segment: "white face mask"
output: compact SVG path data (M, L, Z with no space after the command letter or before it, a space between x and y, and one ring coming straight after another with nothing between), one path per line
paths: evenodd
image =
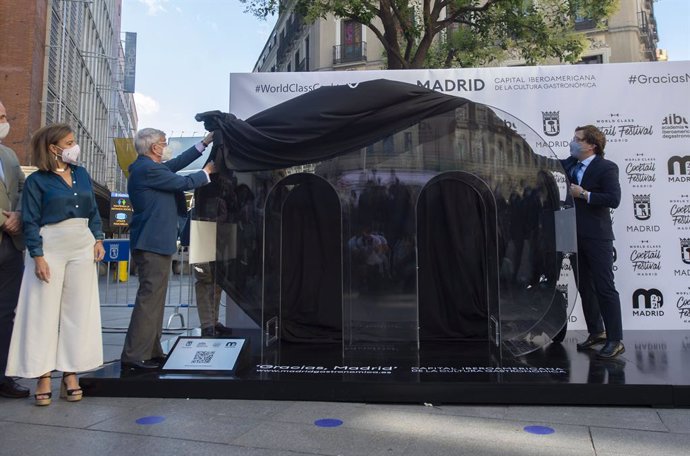
M74 164L74 165L78 164L78 158L80 154L80 145L76 144L70 148L62 149L62 153L60 157L63 162L69 164Z
M160 153L155 152L155 149L153 153L157 155L161 158L161 162L169 161L172 157L172 153L173 153L172 149L169 145L165 145L167 146L164 146L162 152ZM162 145L159 142L158 145Z
M4 122L0 124L0 140L4 139L9 134L10 128L10 124L6 122Z
M171 159L173 153L172 149L169 145L164 147L161 156L161 161L167 161Z

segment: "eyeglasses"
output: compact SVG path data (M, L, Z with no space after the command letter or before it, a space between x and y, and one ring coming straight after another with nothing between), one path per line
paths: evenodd
M168 143L166 142L158 142L154 144L160 145L164 147L168 145Z

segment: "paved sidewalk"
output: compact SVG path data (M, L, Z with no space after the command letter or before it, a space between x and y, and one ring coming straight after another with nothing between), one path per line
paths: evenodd
M49 407L36 407L28 400L0 399L0 432L2 439L0 455L150 455L338 455L619 455L687 455L690 447L690 410L675 409L539 407L386 405L341 403L112 398L88 397L78 404L56 399ZM342 425L335 427L321 427L315 424L324 419L342 420ZM536 432L553 432L549 434L527 432L528 426L542 426ZM54 392L58 387L58 380L54 379Z
M448 406L268 401L155 399L87 397L79 403L69 403L56 397L49 407L36 407L30 399L0 399L0 455L82 456L127 455L234 455L261 456L296 455L418 455L422 456L473 455L600 455L657 456L690 454L690 409L492 406ZM105 360L118 359L125 333L105 332L104 337ZM103 308L103 325L107 327L126 326L131 309ZM341 420L342 424L332 427L319 426L324 419ZM198 324L195 308L189 310L188 326ZM59 392L59 378L53 378L54 395ZM34 388L34 380L20 380L22 384Z

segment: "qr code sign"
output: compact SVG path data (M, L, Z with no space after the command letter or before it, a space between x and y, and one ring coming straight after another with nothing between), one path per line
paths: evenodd
M192 359L192 364L206 364L210 363L215 353L214 351L197 351L194 356L193 361Z

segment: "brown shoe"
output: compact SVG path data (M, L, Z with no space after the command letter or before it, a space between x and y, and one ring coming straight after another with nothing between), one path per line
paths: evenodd
M597 358L602 359L612 359L625 352L625 348L622 342L618 341L608 341L600 351L597 355Z
M577 350L580 351L587 350L598 344L604 343L607 341L607 337L606 332L600 332L602 333L589 334L586 340L582 342L577 344Z
M232 336L233 332L232 329L225 326L218 322L218 323L215 324L214 329L214 333L216 337L225 337Z

